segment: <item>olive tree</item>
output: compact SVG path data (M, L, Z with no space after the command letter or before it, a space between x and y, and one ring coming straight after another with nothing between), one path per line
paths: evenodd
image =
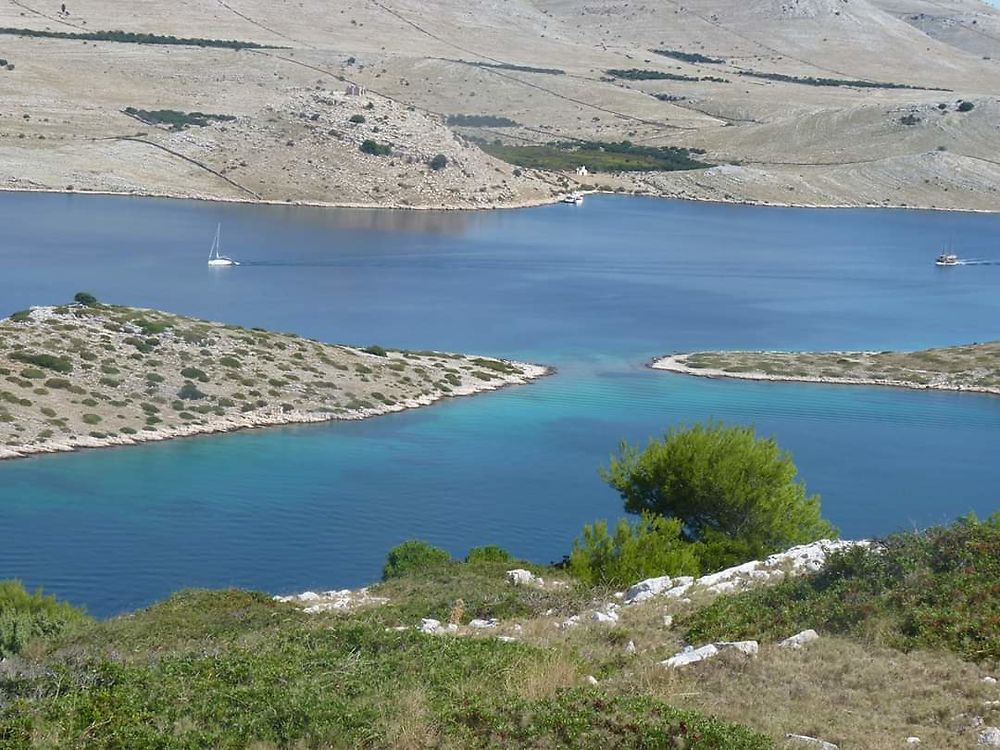
M604 479L621 494L629 513L652 513L679 520L685 540L702 545L703 568L708 569L760 557L788 547L837 534L833 526L821 517L819 496L808 496L789 453L781 449L773 439L758 437L753 428L713 423L669 430L662 440L652 440L645 449L622 442L619 453L601 473Z

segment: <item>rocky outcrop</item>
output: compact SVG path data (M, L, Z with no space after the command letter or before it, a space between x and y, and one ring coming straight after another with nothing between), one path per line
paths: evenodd
M670 668L677 668L700 662L727 651L734 651L749 657L755 657L760 649L757 641L721 641L694 648L689 645L673 656L662 662L661 665Z
M829 554L833 552L857 546L869 546L869 541L820 540L809 544L793 547L783 552L776 553L761 561L752 561L695 579L690 577L672 578L668 576L647 579L635 584L625 592L624 604L634 604L659 596L675 599L684 599L695 593L717 594L741 592L755 585L780 581L786 577L818 571L823 567Z

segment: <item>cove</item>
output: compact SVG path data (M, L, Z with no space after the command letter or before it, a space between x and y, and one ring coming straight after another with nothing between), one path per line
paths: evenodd
M66 195L0 195L0 315L29 305L65 301L84 288L104 300L297 333L328 341L491 354L555 365L558 374L534 384L362 422L282 428L0 463L0 578L18 577L105 615L143 605L182 587L235 585L276 592L361 585L377 578L387 548L408 537L422 537L462 555L471 546L494 542L540 562L561 558L584 523L620 515L621 503L595 473L622 438L642 442L676 424L712 418L753 424L791 450L810 491L822 494L824 511L848 537L868 536L995 510L1000 399L987 396L809 385L704 380L647 371L648 358L671 351L734 348L816 349L917 348L996 338L1000 329L1000 265L937 270L932 259L948 241L965 257L989 257L1000 229L999 216L905 211L776 209L606 196L588 198L584 205L483 213L335 210ZM245 264L235 269L206 269L205 257L217 222L223 222L224 249Z

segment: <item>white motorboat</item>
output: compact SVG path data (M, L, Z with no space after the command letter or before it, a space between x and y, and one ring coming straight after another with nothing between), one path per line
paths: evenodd
M936 259L935 264L938 266L954 266L960 264L957 255L951 254L941 254Z
M236 266L240 264L233 259L227 256L221 255L221 223L217 227L217 231L209 254L208 265L214 267Z
M582 194L578 192L573 192L562 199L562 203L581 205L584 199Z

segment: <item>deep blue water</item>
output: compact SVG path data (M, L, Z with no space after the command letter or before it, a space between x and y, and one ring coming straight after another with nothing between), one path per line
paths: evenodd
M1000 338L1000 265L936 269L932 258L949 242L962 257L1000 258L1000 216L897 211L770 209L617 197L589 197L585 205L485 213L327 210L76 196L0 194L0 315L33 304L63 302L84 288L106 301L146 306L236 323L292 331L329 341L488 353L557 365L558 374L535 384L362 422L282 428L0 463L0 578L17 577L106 614L145 604L183 587L239 585L277 592L359 585L377 578L386 549L415 535L462 554L471 546L495 542L536 561L559 559L585 522L620 515L620 501L595 473L622 438L641 442L675 424L713 418L755 425L793 452L802 476L847 537L877 534L997 509L1000 397L880 389L704 380L647 371L643 363L656 354L679 350L727 348L837 349L920 347ZM209 270L204 262L217 220L223 222L223 249L245 263L239 268Z

